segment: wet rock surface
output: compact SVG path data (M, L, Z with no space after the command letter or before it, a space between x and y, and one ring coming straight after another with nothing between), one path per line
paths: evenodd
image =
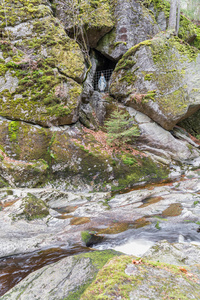
M5 258L9 255L24 253L29 253L43 249L59 247L70 251L76 245L81 248L85 243L83 239L83 231L96 238L90 245L94 244L94 249L106 249L111 248L131 254L135 253L140 256L151 246L157 242L146 255L149 260L159 260L160 262L184 265L193 265L197 262L199 254L199 246L191 245L191 242L199 243L200 197L200 191L199 170L187 172L185 177L180 181L173 182L168 184L152 185L121 194L117 194L111 197L111 193L76 193L60 191L53 189L1 189L1 206L0 217L2 230L0 234L1 244L0 256ZM49 211L49 215L45 217L36 214L34 219L27 218L22 204L27 195L33 195L31 199L41 199ZM22 281L12 292L4 297L11 297L12 293L16 297L23 286L30 283L30 289L24 289L26 297L31 293L38 293L42 287L42 279L36 285L32 282L37 278L36 274L46 274L52 270L49 266L26 278L26 284ZM60 290L53 295L49 294L52 286L50 281L43 297L58 297ZM128 267L127 276L137 276L135 269ZM140 288L137 293L133 292L130 297L136 297L142 293ZM159 277L162 272L159 267L155 276ZM69 291L67 287L62 289L62 293ZM151 266L148 275L154 274ZM141 243L147 243L143 250ZM165 239L170 242L158 242ZM49 277L54 284L54 277ZM143 285L149 284L144 280ZM167 279L169 273L165 273ZM74 286L72 290L79 288ZM152 290L153 295L156 291ZM130 252L128 248L132 247ZM199 290L195 288L195 292Z
M91 282L94 278L99 269L106 263L108 259L112 258L117 252L108 250L96 253L91 253L68 257L61 260L57 262L32 273L25 279L9 292L0 299L15 299L19 297L22 299L33 299L33 297L37 297L37 299L63 299L69 296L73 297L74 292L77 298Z
M85 255L80 255L63 259L58 262L34 272L1 298L4 299L15 299L20 296L20 299L27 299L27 297L37 297L37 299L62 299L59 297L78 297L78 299L95 299L98 297L109 296L117 298L125 297L127 299L141 299L146 298L146 294L148 289L148 295L153 299L164 299L169 296L177 300L183 297L186 299L198 299L198 294L200 290L199 285L199 270L197 266L191 274L189 268L185 267L178 267L173 265L151 261L144 259L140 260L130 256L117 256L110 258L118 253L110 253L106 252L92 253ZM96 264L101 256L103 259L99 265ZM107 274L115 275L108 280ZM104 263L111 258L107 264ZM95 256L98 257L95 262ZM99 267L101 270L97 273ZM104 258L107 254L107 259Z
M128 239L138 234L142 235L146 231L148 235L152 230L152 235L159 235L163 238L168 235L170 240L170 232L172 230L171 241L177 241L180 235L186 235L185 238L191 240L199 239L197 231L199 227L198 223L200 216L200 191L199 170L187 172L190 179L185 177L180 181L164 185L157 186L151 185L146 188L131 191L124 194L118 194L112 197L110 193L83 193L63 192L53 189L1 189L1 206L2 208L0 222L3 229L0 234L1 242L0 257L15 254L29 252L46 247L51 247L56 245L63 246L70 246L76 242L81 242L81 231L94 231L98 234L103 235L106 240L105 243L110 242L120 244L127 233ZM41 215L42 211L33 210L32 215L27 214L24 204L27 198L43 202L44 208L50 210L47 216ZM160 231L155 227L158 222ZM188 227L188 235L186 233Z

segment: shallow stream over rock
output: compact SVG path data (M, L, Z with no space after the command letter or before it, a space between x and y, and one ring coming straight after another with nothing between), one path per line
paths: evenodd
M181 180L169 183L150 185L121 194L99 193L73 193L50 188L42 189L0 189L0 196L0 224L1 228L0 237L1 241L0 256L0 277L1 295L31 272L43 266L54 262L66 256L97 249L114 249L129 254L141 256L157 241L166 240L170 242L189 243L193 242L200 243L200 170L188 172ZM42 218L31 218L25 209L27 199L38 199L48 208L49 214ZM97 239L90 243L93 248L86 247L82 239L81 232L87 232Z

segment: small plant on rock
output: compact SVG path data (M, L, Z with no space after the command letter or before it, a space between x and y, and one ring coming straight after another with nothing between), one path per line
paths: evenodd
M139 136L140 134L138 127L134 124L134 120L129 116L128 112L121 111L119 110L115 110L111 115L109 120L105 122L105 124L107 131L107 140L108 144L113 145L119 147L129 142L133 141L134 137Z

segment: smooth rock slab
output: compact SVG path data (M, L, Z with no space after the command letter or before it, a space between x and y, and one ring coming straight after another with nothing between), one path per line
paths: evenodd
M191 144L187 142L174 137L172 133L166 130L147 116L145 114L141 113L130 107L128 107L128 113L135 118L135 122L137 123L140 130L140 135L137 139L137 144L142 151L146 151L155 155L157 159L166 163L164 159L170 163L170 160L181 161L191 159L199 156L199 151L197 148L193 147L193 143ZM186 136L185 139L188 140Z
M80 255L68 257L61 260L48 266L42 268L32 273L19 283L12 289L0 298L3 300L9 299L10 300L17 300L15 299L24 300L31 299L52 300L57 300L64 299L74 292L77 292L80 287L82 289L79 293L81 294L84 290L84 285L88 285L94 278L99 268L103 266L107 261L110 258L117 254L117 252L109 250L96 253L96 252Z

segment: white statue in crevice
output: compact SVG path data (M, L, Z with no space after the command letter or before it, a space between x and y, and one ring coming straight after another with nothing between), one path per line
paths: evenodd
M98 88L100 92L104 92L106 89L107 83L103 73L102 72L98 82Z

